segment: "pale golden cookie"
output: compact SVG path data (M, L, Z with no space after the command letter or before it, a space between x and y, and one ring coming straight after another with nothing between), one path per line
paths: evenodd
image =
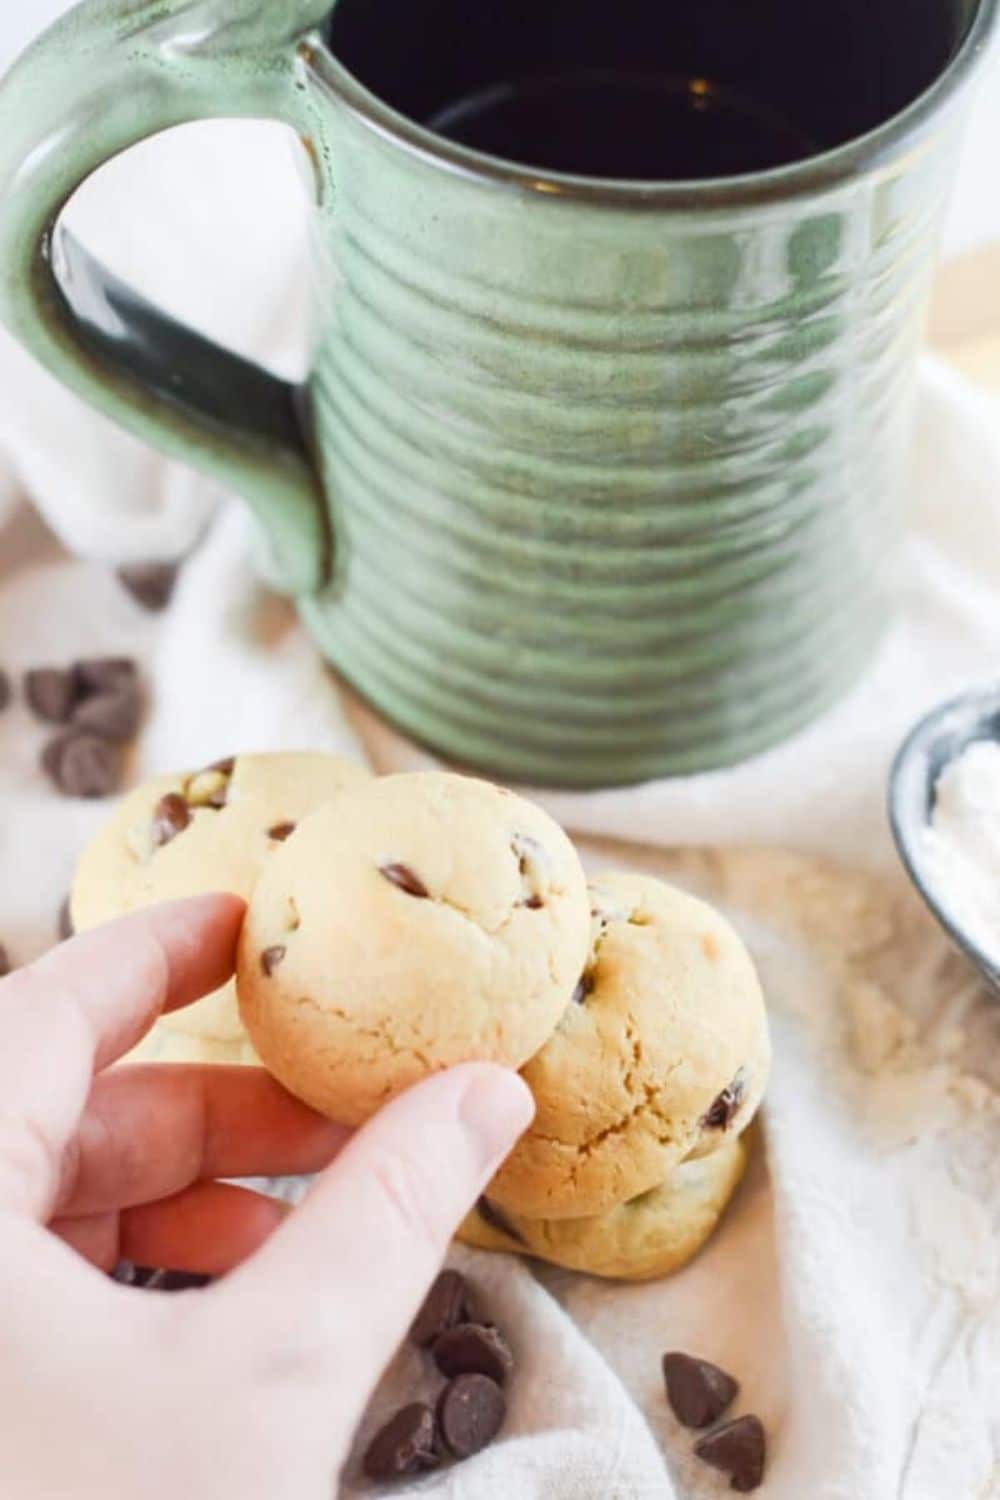
M534 1220L503 1212L484 1199L463 1224L457 1237L465 1244L489 1251L517 1253L577 1271L612 1279L640 1281L671 1275L692 1259L713 1234L744 1173L748 1155L746 1142L731 1138L710 1157L689 1161L676 1168L666 1183L601 1215L578 1219Z
M770 1053L766 1012L754 965L737 933L713 908L666 884L646 875L606 874L592 881L593 934L590 957L576 993L552 1037L522 1071L537 1101L537 1117L489 1188L489 1198L504 1210L534 1219L576 1218L603 1213L665 1181L677 1165L693 1155L710 1154L746 1127L757 1109L767 1081Z
M79 861L70 903L74 928L80 932L155 903L215 892L227 892L248 898L263 866L304 815L348 789L371 779L360 766L334 755L295 753L241 756L202 771L160 777L128 795ZM234 982L230 982L197 1004L164 1017L155 1028L232 1049L237 1055L224 1060L257 1061L239 1017ZM172 1061L202 1060L198 1048L192 1049L190 1059L176 1046L169 1049Z
M401 1090L441 1068L474 1058L519 1067L546 1041L569 1002L589 947L589 902L580 860L563 831L538 807L486 782L445 774L419 774L377 780L306 819L270 862L254 893L241 940L238 973L240 1003L246 1027L263 1062L289 1090L317 1109L350 1124L360 1123Z

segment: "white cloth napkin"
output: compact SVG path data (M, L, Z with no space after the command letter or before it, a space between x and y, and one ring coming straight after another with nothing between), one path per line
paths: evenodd
M906 982L921 991L942 1050L921 1057L890 1004L861 996L862 1032L877 1053L845 1083L838 1030L850 996L800 944L765 920L752 934L774 1006L778 1064L766 1114L766 1147L721 1234L691 1268L671 1282L633 1289L529 1271L512 1261L466 1256L522 1355L507 1440L469 1463L423 1482L434 1494L470 1500L683 1500L725 1493L725 1480L698 1465L664 1405L656 1358L668 1345L703 1353L733 1368L772 1435L772 1461L763 1495L777 1500L1000 1500L999 1155L992 1093L923 1123L923 1100L959 1099L937 1002L955 1002L954 978L938 993L939 950L926 954ZM0 664L12 671L89 654L133 649L147 662L154 700L133 773L208 761L235 748L329 747L368 757L379 771L427 760L383 727L327 674L287 607L254 582L252 530L237 504L218 511L211 489L92 419L5 340L0 345ZM787 746L731 772L591 796L545 795L546 804L577 834L612 835L653 846L770 844L830 855L895 874L883 813L885 774L893 748L917 713L965 683L996 677L1000 660L1000 426L996 405L932 363L925 365L899 619L865 682L832 715ZM246 278L230 275L230 245L212 247L211 219L191 203L168 241L142 160L120 161L78 211L88 240L163 300L191 311L189 266L202 266L199 321L241 347L271 350L293 369L301 317L283 298L302 256L303 212L280 140L252 126L222 126L198 133L198 172L246 218ZM1 938L19 962L48 946L77 852L105 810L55 798L34 761L44 736L20 703L0 717ZM183 553L208 529L163 620L143 615L116 584L106 562ZM258 253L238 174L289 182L284 258ZM154 196L164 193L164 169L183 190L191 148L176 144L160 161ZM390 1372L380 1409L411 1388L418 1371L407 1353ZM995 1012L975 1012L981 1050L1000 1045ZM902 1049L912 1066L885 1076L879 1064Z

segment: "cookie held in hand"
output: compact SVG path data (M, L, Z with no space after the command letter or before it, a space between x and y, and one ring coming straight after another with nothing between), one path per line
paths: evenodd
M262 1061L286 1088L316 1109L349 1124L360 1124L395 1095L439 1069L474 1059L519 1068L546 1042L569 1004L589 947L589 907L585 879L576 851L558 825L536 806L486 782L433 772L374 780L305 819L273 856L252 897L239 948L238 983L242 1019Z

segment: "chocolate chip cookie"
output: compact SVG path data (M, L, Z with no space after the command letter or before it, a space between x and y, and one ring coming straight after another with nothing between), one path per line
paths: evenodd
M576 1218L604 1213L665 1181L676 1166L691 1155L709 1155L739 1134L752 1119L764 1091L771 1060L766 1012L754 965L739 935L715 910L677 889L644 874L604 874L591 883L592 934L588 957L579 975L573 997L552 1037L522 1071L537 1101L537 1117L491 1185L488 1199L504 1211L532 1219Z
M700 1251L717 1227L744 1173L748 1152L746 1139L729 1138L711 1157L687 1161L675 1169L666 1183L601 1215L575 1219L531 1219L497 1210L488 1197L466 1218L457 1237L466 1244L489 1251L517 1253L580 1272L611 1279L643 1281L676 1273Z
M71 899L72 924L78 932L159 902L213 892L230 892L248 898L260 872L305 814L371 778L360 766L333 755L284 753L240 756L191 772L157 778L128 795L80 859ZM132 1057L170 1061L256 1062L239 1017L233 982L193 1006L164 1017Z
M590 917L586 883L577 853L561 829L538 807L487 782L430 772L375 780L306 819L271 859L254 893L240 944L238 983L243 1022L263 1062L289 1090L320 1111L358 1125L394 1095L438 1069L475 1058L520 1067L544 1044L568 1006L588 954Z

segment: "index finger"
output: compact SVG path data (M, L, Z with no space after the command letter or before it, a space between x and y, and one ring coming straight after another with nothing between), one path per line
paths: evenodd
M25 1208L35 1215L44 1216L58 1194L65 1150L74 1135L96 1073L129 1050L163 1011L183 1006L223 984L233 971L235 948L245 904L234 896L212 896L150 909L77 938L0 983L0 1206Z

